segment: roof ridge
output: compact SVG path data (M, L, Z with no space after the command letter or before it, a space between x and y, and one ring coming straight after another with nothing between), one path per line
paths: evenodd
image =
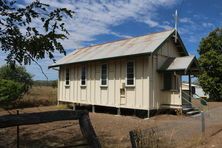
M104 43L86 47L80 48L73 51L69 54L61 59L51 66L49 67L53 67L69 63L73 63L93 60L97 60L105 58L118 57L125 56L129 55L144 54L152 52L157 48L167 39L175 32L175 29L170 29L164 31L152 33L140 36L114 41ZM95 54L92 49L96 49L94 51L99 53L95 55ZM100 47L107 48L107 50L102 50L102 48ZM117 45L119 48L119 50L116 49ZM115 44L115 47L110 46ZM129 49L126 52L125 48ZM137 47L138 51L134 49ZM134 47L131 47L135 45L138 45ZM138 41L142 41L140 42L138 44Z

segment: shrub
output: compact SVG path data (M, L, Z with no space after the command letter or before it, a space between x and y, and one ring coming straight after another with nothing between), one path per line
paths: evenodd
M0 101L3 102L10 102L15 100L21 97L23 93L24 85L21 84L17 82L10 80L0 79Z
M8 102L13 101L20 98L26 93L28 92L32 85L32 76L28 73L24 67L18 66L13 66L5 65L0 68L0 101L5 101L3 102L10 101Z

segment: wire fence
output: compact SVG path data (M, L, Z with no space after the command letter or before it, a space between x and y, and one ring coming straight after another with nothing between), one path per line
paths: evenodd
M205 132L203 132L201 114L196 115L189 117L184 117L183 119L164 123L155 127L152 127L148 129L136 129L130 132L130 135L132 146L136 148L150 147L154 148L158 148L165 147L163 148L171 147L169 148L176 147L194 147L202 145L202 144L207 142L206 139L211 137L214 136L220 132L222 132L222 107L218 107L204 112L204 120Z

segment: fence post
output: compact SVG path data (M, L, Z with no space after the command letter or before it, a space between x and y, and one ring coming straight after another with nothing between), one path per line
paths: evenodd
M79 123L81 131L83 135L87 140L90 146L90 148L92 147L93 148L101 148L101 145L97 136L94 130L90 120L88 112L84 114L79 118Z
M201 131L202 129L202 134L206 133L205 132L205 118L204 113L205 112L201 111L201 129L202 127Z
M19 148L19 125L17 125L17 148ZM17 115L19 115L19 110L17 110Z
M129 133L130 137L130 141L131 141L132 148L137 148L137 146L135 136L134 131L130 131Z

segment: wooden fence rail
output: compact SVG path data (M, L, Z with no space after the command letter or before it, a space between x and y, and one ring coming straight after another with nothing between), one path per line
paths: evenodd
M80 128L83 135L87 140L90 147L96 148L100 148L102 146L101 145L97 136L94 130L90 120L89 115L87 111L81 111L63 110L59 110L57 111L53 111L34 113L28 113L16 115L8 115L0 116L0 128L3 128L15 126L28 125L35 124L46 123L55 121L72 120L79 120Z

